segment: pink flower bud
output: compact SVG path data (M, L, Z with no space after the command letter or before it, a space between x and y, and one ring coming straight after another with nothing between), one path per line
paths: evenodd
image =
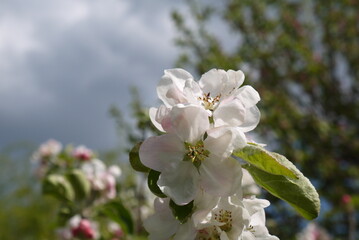
M72 229L71 228L73 236L88 239L94 239L95 237L95 232L91 225L90 221L86 219L82 219L77 227L76 227Z
M82 145L80 146L79 146L75 149L73 154L75 158L76 158L83 161L87 161L91 159L93 155L93 152L89 149L86 147Z

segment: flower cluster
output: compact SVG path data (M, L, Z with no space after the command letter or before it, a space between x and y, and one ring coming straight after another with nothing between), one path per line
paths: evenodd
M56 198L61 202L61 208L59 212L59 227L56 232L59 239L63 240L80 239L99 239L104 237L107 239L125 239L125 235L120 225L112 220L119 220L110 212L105 212L109 206L116 211L116 205L122 211L117 214L123 214L128 215L127 210L122 205L117 191L118 187L118 179L121 175L121 169L116 165L107 167L104 162L98 159L92 150L82 145L75 148L69 145L65 148L57 141L52 139L40 145L39 149L33 154L32 161L37 164L36 174L42 179L42 189L44 194L51 195ZM100 229L106 229L105 233Z
M239 239L279 239L269 234L265 224L264 208L269 205L269 201L259 199L247 194L243 194L242 188L243 184L242 179L243 174L241 164L231 156L233 151L244 148L247 144L246 133L254 129L258 124L260 117L260 113L256 105L260 99L259 95L255 89L247 85L242 86L245 77L242 71L228 71L213 69L203 75L197 83L191 74L181 68L166 70L157 88L158 97L164 103L157 108L151 108L149 112L151 120L158 130L164 133L159 136L153 136L145 140L141 145L139 151L139 157L142 164L159 178L150 181L155 181L155 192L160 198L156 198L154 203L155 213L144 222L144 226L149 233L149 239L157 240L174 239Z

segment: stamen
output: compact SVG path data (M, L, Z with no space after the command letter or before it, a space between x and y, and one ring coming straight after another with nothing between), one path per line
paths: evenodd
M225 225L219 226L222 231L229 232L232 228L232 215L231 211L226 210L222 209L218 211L220 212L214 214L214 216L215 220L221 223L225 223L223 224Z
M215 97L214 98L210 97L210 93L206 93L208 94L203 94L203 97L198 97L198 99L202 101L202 103L205 108L205 109L210 110L214 110L214 109L216 105L220 100L221 96L221 94L220 94Z
M187 150L187 152L183 160L186 161L191 161L197 169L198 169L202 162L203 161L209 156L210 152L204 148L204 146L203 141L199 141L194 145L187 143L185 143L185 147Z

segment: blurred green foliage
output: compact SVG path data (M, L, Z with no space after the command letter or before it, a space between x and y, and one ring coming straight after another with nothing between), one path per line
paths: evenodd
M359 19L359 1L351 0L334 1L314 0L299 1L295 0L263 0L259 1L245 0L226 0L206 4L202 1L188 1L189 12L174 11L172 15L178 31L176 43L183 50L178 59L178 66L193 70L199 75L212 68L229 69L242 69L246 76L246 83L254 86L260 93L262 100L258 106L262 113L261 122L255 131L258 138L268 144L271 149L284 155L299 167L305 175L311 179L319 192L323 205L321 215L318 220L337 239L355 239L358 206L355 200L349 203L353 205L350 212L341 199L347 194L354 200L359 196ZM276 205L269 210L269 217L276 220L270 232L283 239L294 239L293 232L297 232L302 225L301 218L289 211L288 207L270 196L266 196Z
M33 171L31 171L31 164L29 158L36 146L24 143L19 143L6 147L0 151L0 239L5 240L21 239L28 240L39 240L54 239L54 230L56 222L56 214L57 202L52 197L42 197L41 190Z
M41 185L41 181L36 175L36 167L30 160L32 155L39 146L26 142L19 142L0 149L0 240L7 240L19 239L30 240L48 240L56 239L55 232L59 220L58 215L60 205L56 198L52 196L46 196L42 194ZM133 121L125 120L122 115L122 111L115 106L110 107L110 114L115 122L119 137L119 148L107 150L98 153L107 164L115 164L120 165L122 172L122 188L118 189L125 199L128 206L132 208L135 220L135 235L128 238L135 240L146 239L146 233L143 228L139 207L148 203L142 191L145 186L145 182L141 185L132 169L127 162L129 149L134 143L144 139L152 132L156 131L150 122L146 108L142 105L137 91L134 87L131 91L133 96L131 108Z

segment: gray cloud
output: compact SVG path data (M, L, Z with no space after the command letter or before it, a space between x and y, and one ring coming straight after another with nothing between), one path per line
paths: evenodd
M144 101L150 105L156 103L155 87L164 69L172 67L177 51L172 42L175 31L170 19L170 8L183 6L178 3L167 3L171 1L111 1L61 0L54 1L38 0L30 1L3 1L0 13L0 103L0 146L21 140L27 140L39 143L49 138L55 138L65 143L85 144L94 148L105 148L114 146L116 139L114 124L108 116L108 108L114 102L127 112L130 97L128 89L132 84L139 87Z

